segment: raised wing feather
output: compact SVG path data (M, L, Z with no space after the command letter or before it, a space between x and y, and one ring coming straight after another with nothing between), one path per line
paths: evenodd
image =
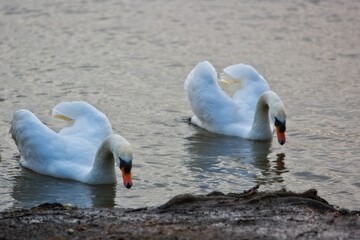
M257 102L260 96L265 92L271 90L267 82L252 66L244 64L237 64L226 67L223 71L222 78L220 81L224 87L224 91L229 92L229 88L231 91L231 95L234 101L240 108L240 114L243 116L248 116L247 120L248 119L252 121L256 107Z
M60 103L54 107L52 111L53 117L68 120L70 124L65 127L59 131L59 135L69 138L74 139L74 138L92 142L96 148L97 148L104 139L112 133L111 125L108 119L105 114L101 112L91 105L85 102L81 101L75 101L71 102L64 102Z
M66 143L57 133L50 129L41 122L34 114L27 110L19 110L14 113L11 127L10 132L17 145L22 157L20 161L22 165L27 166L30 162L34 168L33 170L40 169L48 164L43 161L48 161L48 159L55 159L53 153L58 151L53 147L55 146L60 149L66 147ZM58 153L57 158L61 158Z
M189 74L185 82L185 89L190 106L196 117L193 117L192 122L193 123L210 131L220 133L224 133L224 126L241 121L237 113L238 107L234 102L220 87L217 81L217 75L213 66L209 62L205 61L199 63Z

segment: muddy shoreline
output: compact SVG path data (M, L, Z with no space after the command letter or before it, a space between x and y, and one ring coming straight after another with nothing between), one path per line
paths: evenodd
M295 193L284 190L272 192L258 192L256 187L242 193L234 193L224 194L220 192L214 192L207 195L193 195L187 194L177 196L161 206L152 208L124 209L91 208L85 209L66 206L59 203L48 203L40 205L29 210L8 210L0 213L0 239L125 239L264 239L356 239L360 234L360 212L336 208L317 195L317 190L311 189L302 193Z

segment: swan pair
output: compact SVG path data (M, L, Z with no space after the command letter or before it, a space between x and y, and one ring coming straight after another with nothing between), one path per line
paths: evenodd
M26 109L19 110L14 113L10 131L21 155L20 164L24 167L45 175L74 180L89 184L111 184L116 182L115 163L122 171L123 183L126 188L132 188L132 149L130 143L122 136L112 133L111 125L105 114L86 102L76 101L74 102L61 102L52 109L52 116L65 120L70 124L57 133L46 126L32 113ZM195 115L191 119L191 123L214 133L222 134L257 140L271 140L275 128L280 145L285 144L286 117L284 104L276 93L270 90L268 83L255 69L248 65L242 64L233 65L225 68L222 77L218 80L214 67L209 62L205 61L198 64L189 74L184 84L187 97L191 108Z

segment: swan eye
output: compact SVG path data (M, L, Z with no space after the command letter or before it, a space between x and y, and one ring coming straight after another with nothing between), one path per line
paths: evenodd
M280 130L279 128L280 132L285 132L286 130L286 121L283 122L283 123L280 121L275 117L275 126L280 128Z
M128 162L119 157L120 163L120 169L124 168L125 173L127 173L131 171L132 165L132 161L130 161Z

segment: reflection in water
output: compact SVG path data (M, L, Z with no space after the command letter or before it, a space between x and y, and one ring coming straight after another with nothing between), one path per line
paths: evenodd
M73 181L54 178L38 174L23 168L21 175L16 177L11 195L16 201L13 207L30 208L46 202L50 203L59 202L57 203L68 204L80 207L114 207L115 205L114 198L115 200L115 189L116 185L89 185Z
M269 160L271 141L253 141L245 139L214 134L200 129L197 133L191 136L187 137L187 141L184 146L191 156L191 160L188 163L188 167L197 177L202 176L220 173L228 176L221 179L229 179L229 175L233 175L238 178L249 179L253 182L259 184L268 184L276 182L283 182L281 174L287 171L284 162L285 154L278 154L276 160L272 161Z

